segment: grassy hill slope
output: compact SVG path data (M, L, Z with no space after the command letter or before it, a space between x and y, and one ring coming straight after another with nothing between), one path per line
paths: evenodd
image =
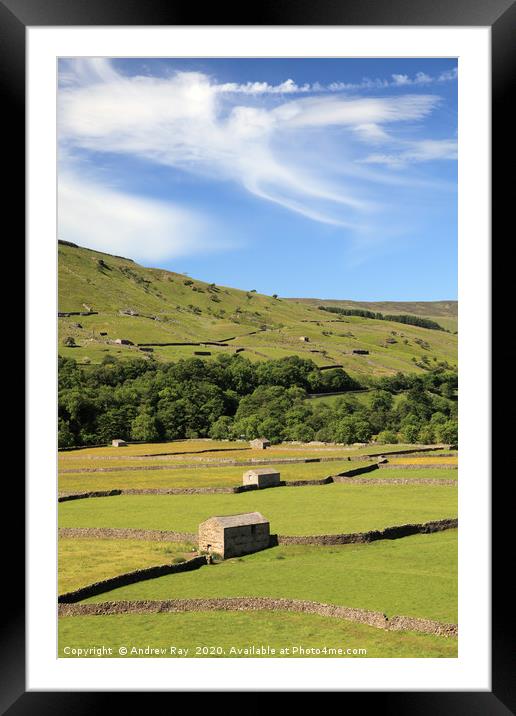
M342 308L361 309L393 315L400 314L409 314L433 320L446 329L453 332L457 330L458 316L458 302L453 300L445 301L399 302L392 301L362 302L346 300L307 298L294 298L289 300L304 303L311 306L333 306Z
M206 283L167 270L142 267L131 260L59 242L59 313L87 313L59 317L59 354L75 357L79 362L99 363L107 353L120 358L145 355L160 360L175 360L199 353L219 354L239 352L251 360L262 360L296 354L311 359L320 366L342 365L353 376L393 374L397 371L420 372L441 361L456 366L457 337L451 333L384 321L320 312L314 299L282 299ZM446 328L443 320L454 320L449 311L439 315L432 304L356 304L352 302L327 301L327 305L376 306L375 310L404 313L433 317ZM77 347L65 347L62 342L68 337L74 338ZM115 339L127 339L135 345L117 345ZM354 355L353 349L368 349L369 355ZM202 343L220 343L224 345L198 345ZM140 344L177 344L144 346ZM408 305L420 308L409 311Z

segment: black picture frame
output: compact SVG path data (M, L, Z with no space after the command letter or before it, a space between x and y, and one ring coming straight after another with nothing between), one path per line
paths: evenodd
M16 217L16 234L20 234L24 225L25 87L25 40L27 27L44 26L254 25L455 26L480 26L492 28L492 231L503 243L502 232L514 225L508 215L514 203L514 183L505 179L505 168L511 155L511 143L516 123L510 92L516 73L516 4L511 0L410 0L318 0L312 3L298 0L263 0L246 15L243 6L213 4L200 8L193 5L153 0L0 0L0 74L5 120L4 140L13 153L9 175L9 213ZM346 708L358 696L361 709L379 707L385 713L410 714L487 714L495 716L513 713L515 708L513 620L513 595L506 585L505 545L511 543L512 520L502 518L503 506L510 504L510 480L499 480L493 487L494 517L493 526L492 690L460 692L368 692L344 694ZM89 714L120 707L122 694L87 692L25 692L25 617L23 601L24 559L22 534L17 541L11 540L4 556L4 573L9 573L9 582L14 593L8 595L8 608L1 613L2 625L0 712L15 716L26 714ZM21 479L4 482L4 499L9 502L11 519L21 526L24 512L23 483ZM132 708L138 708L150 694L130 693ZM492 296L494 303L498 296L496 288ZM495 374L497 357L493 356Z

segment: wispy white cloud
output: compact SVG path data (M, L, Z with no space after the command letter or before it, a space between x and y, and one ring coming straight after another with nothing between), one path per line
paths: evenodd
M168 202L162 202L128 194L101 182L77 177L69 171L62 171L59 176L58 199L59 237L90 248L128 255L134 258L155 261L163 260L214 249L213 244L207 241L205 221L198 215Z
M457 159L457 144L455 140L420 140L422 141L407 142L403 143L404 149L395 153L384 153L372 154L362 160L364 163L379 164L383 164L395 167L401 167L409 163L416 163L439 160L453 160Z
M410 124L417 127L440 105L440 95L428 93L402 93L395 96L348 96L336 85L298 85L290 79L275 86L265 82L220 84L201 72L180 72L168 77L121 75L107 59L70 61L60 76L59 109L59 133L62 150L71 158L77 149L125 154L221 181L233 182L252 195L318 222L364 233L381 207L359 167L369 163L378 165L375 181L389 183L390 168L455 156L449 140L414 139L406 140L392 134L392 128ZM92 245L92 235L113 248L117 234L128 252L154 259L195 251L204 249L198 216L175 203L155 202L141 197L127 196L119 189L94 184L99 177L83 182L69 160L60 179L60 224L63 238ZM389 85L429 84L453 78L429 78L420 74L410 78L391 77ZM331 170L335 148L331 143L336 141L345 172ZM277 96L267 103L254 97L268 94ZM311 92L310 96L287 98L282 95L302 95ZM97 217L93 232L90 216ZM142 247L141 236L150 238Z
M362 89L367 90L384 89L384 88L415 85L427 85L457 80L457 67L443 72L436 76L433 76L423 72L418 72L412 76L404 74L392 74L389 79L381 78L365 78L361 81L352 83L341 81L336 81L326 85L319 82L298 84L294 80L290 79L276 85L272 85L266 82L226 83L216 85L217 91L238 94L258 95L267 94L296 94L326 92L339 92Z
M317 91L313 89L314 85L307 83L299 85L291 79L290 79L276 85L272 85L266 82L229 83L216 84L216 91L222 93L248 94L250 95L273 94L293 94Z

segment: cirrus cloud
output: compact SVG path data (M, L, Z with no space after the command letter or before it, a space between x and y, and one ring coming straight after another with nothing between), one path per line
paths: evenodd
M357 232L370 231L373 219L383 208L360 167L376 163L387 184L389 169L456 157L455 140L403 137L404 125L417 132L442 101L438 94L411 93L370 97L343 94L344 85L298 84L290 79L275 85L266 82L220 83L202 72L177 72L170 76L125 76L108 60L98 58L68 61L60 76L58 118L61 149L69 159L60 179L59 210L61 236L90 245L95 235L98 248L124 246L135 255L154 259L202 250L208 245L201 239L209 221L171 199L170 203L126 194L92 177L86 182L73 164L74 153L80 151L131 156L214 181L232 183L257 198L314 221ZM420 72L414 78L394 74L385 86L424 85L452 80L452 76L431 77ZM337 153L346 169L335 171L332 166ZM95 233L86 217L95 217ZM348 91L361 86L348 84ZM150 237L142 245L141 236Z

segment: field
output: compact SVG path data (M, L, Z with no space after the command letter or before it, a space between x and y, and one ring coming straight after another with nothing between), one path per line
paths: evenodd
M59 593L77 589L91 583L137 569L172 562L177 559L189 559L196 547L190 543L165 543L135 540L61 539L59 543L58 558L58 587Z
M194 532L200 522L213 515L225 515L259 510L270 520L272 532L288 535L300 535L360 532L401 524L423 522L457 516L457 489L452 486L437 487L422 485L373 485L369 486L337 484L333 485L296 488L281 488L241 494L153 495L128 495L64 502L59 505L59 527L99 527L130 528Z
M364 309L369 311L392 315L399 314L410 314L433 320L449 330L456 331L458 320L458 306L456 301L404 302L383 301L373 302L367 301L363 302L331 299L327 300L320 299L302 298L293 300L315 306L323 305L354 309Z
M148 445L135 443L124 448L105 447L80 449L61 452L58 459L59 471L59 491L63 493L118 489L150 489L204 487L231 487L241 484L243 472L266 459L267 467L278 468L284 481L321 479L348 470L373 464L381 453L387 455L392 451L410 448L405 445L369 445L364 447L285 444L273 446L265 451L250 449L248 443L207 440L191 440ZM391 458L392 463L409 465L456 464L456 457L439 458L438 453L431 452L435 456ZM384 477L376 471L369 476ZM305 460L320 460L321 462L302 462Z
M390 616L400 614L453 623L457 621L456 559L457 541L456 529L446 532L408 537L400 540L382 541L370 544L324 547L297 545L280 546L258 553L220 563L194 572L170 575L120 588L86 600L94 602L120 600L162 600L176 598L226 597L251 596L310 600L383 612ZM425 589L421 590L421 579L424 579Z
M101 529L93 535L63 534L59 541L59 592L63 593L129 571L155 565L177 563L197 554L195 538L157 543L142 533L140 540L125 534L101 533L104 528L171 531L196 534L199 523L210 516L259 511L270 520L271 532L283 535L313 535L361 532L397 525L451 518L457 516L457 485L439 484L439 480L457 480L456 455L415 454L390 457L390 466L361 474L359 478L393 480L392 484L345 483L272 489L238 494L138 494L76 500L59 503L59 527ZM364 544L334 545L280 545L261 552L212 564L194 571L163 576L102 593L82 603L241 597L292 599L347 607L446 623L457 623L457 531L450 530ZM62 616L59 620L59 654L73 657L64 648L100 644L111 647L117 657L119 645L150 646L159 652L132 654L136 656L178 656L167 651L171 644L191 650L188 656L201 658L210 654L195 653L195 647L219 646L223 652L211 656L255 656L237 651L262 643L273 649L300 647L344 649L344 653L319 653L318 657L456 657L457 639L412 631L392 632L328 616L283 611L231 612L188 611L184 613L117 614L97 616ZM113 489L231 486L241 484L241 475L251 460L270 460L284 481L314 479L375 463L374 456L412 446L335 446L283 444L264 451L250 450L246 443L202 440L130 445L126 448L92 448L59 453L59 490L66 492ZM327 462L273 462L277 460L324 459L338 458ZM435 484L409 483L413 479L435 480Z
M443 468L439 468L427 467L423 468L417 465L407 469L390 469L387 467L380 470L360 475L361 478L372 479L405 479L409 480L413 479L418 480L449 480L458 481L458 470L452 466Z
M172 470L134 470L134 462L131 471L121 469L114 472L88 473L61 473L59 479L59 490L63 492L74 492L133 488L144 489L203 487L229 487L241 484L243 472L253 466L231 467L199 467L191 469L178 467ZM267 465L267 467L276 468L280 471L281 479L286 481L320 479L349 469L354 465L347 461ZM360 466L371 465L371 461L361 461Z
M83 462L84 460L109 459L120 461L136 458L163 458L163 461L176 460L187 462L192 459L203 461L214 459L218 461L226 458L244 461L249 459L298 457L303 458L329 456L353 457L359 455L378 455L401 450L412 448L407 444L350 446L338 445L325 445L314 443L302 444L290 443L272 446L265 451L250 448L248 442L230 441L203 440L189 440L147 444L130 444L122 448L108 446L80 448L59 452L59 462L62 467L77 466L92 466L92 462ZM416 452L419 446L412 446Z
M123 359L137 356L172 361L193 356L200 351L211 356L238 351L253 362L295 354L312 359L318 366L339 365L356 377L371 375L392 375L398 371L416 373L424 371L422 359L430 366L442 362L457 365L456 303L441 307L435 319L445 330L433 330L394 322L350 316L342 317L321 311L309 301L277 298L247 291L209 284L161 269L145 268L128 259L77 247L59 244L59 312L87 313L85 305L93 308L89 314L59 317L59 352L86 364L99 364L107 354ZM67 336L74 339L77 347L68 347L62 344ZM129 339L135 345L116 345L115 339ZM353 355L353 349L369 349L369 355ZM151 352L143 352L137 344L150 344ZM423 315L424 304L414 309L414 315ZM400 309L391 308L390 313L401 313L405 310L401 304ZM201 345L212 341L223 345ZM427 309L435 312L435 306L429 305Z
M249 614L236 612L202 613L134 615L78 616L59 618L59 657L75 656L65 652L66 648L82 648L101 644L113 650L112 657L136 657L173 658L184 654L170 653L171 644L189 651L183 656L201 658L260 658L260 653L231 653L232 648L249 649L253 646L266 645L275 650L271 658L288 656L304 658L302 653L279 654L281 649L297 647L353 650L366 649L366 654L343 653L344 658L389 658L452 658L457 656L457 644L455 639L411 632L386 632L361 624L306 614L266 612ZM159 652L119 654L118 648L128 646L143 650L149 645ZM215 645L223 649L223 653L195 653L196 646L207 649ZM336 654L328 653L313 656L335 658Z

